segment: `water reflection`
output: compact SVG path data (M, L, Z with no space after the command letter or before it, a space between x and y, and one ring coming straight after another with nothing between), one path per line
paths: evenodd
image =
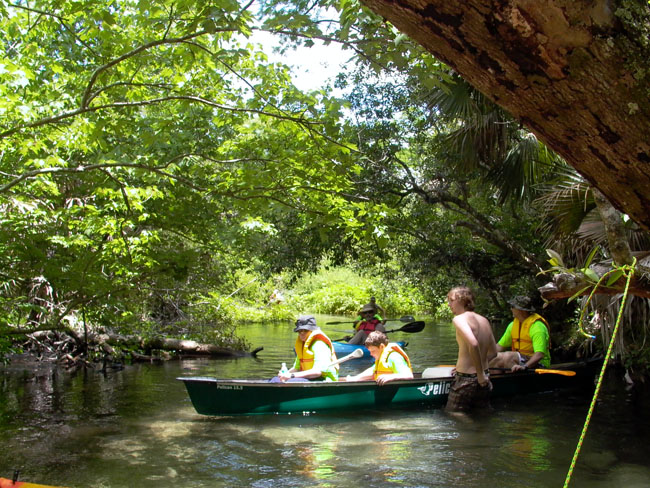
M343 487L353 486L378 487L482 487L562 486L590 399L579 395L539 395L494 401L494 413L480 417L452 417L439 410L366 410L322 415L260 416L210 419L196 414L178 376L190 374L226 377L271 377L283 361L290 361L294 335L289 325L247 326L246 335L253 345L266 347L259 357L219 361L189 359L157 365L141 364L108 373L82 372L68 375L40 366L34 370L17 367L3 370L0 380L0 435L12 446L0 455L0 476L10 477L14 469L22 469L24 479L73 487L191 486L196 487L242 486ZM626 401L627 395L611 382L602 395L572 481L571 487L647 486L650 475L645 447L650 424L646 400L640 405ZM430 325L421 334L395 334L395 339L409 340L408 350L416 369L453 362L457 352L452 330L448 324ZM368 363L346 363L343 375L366 368Z

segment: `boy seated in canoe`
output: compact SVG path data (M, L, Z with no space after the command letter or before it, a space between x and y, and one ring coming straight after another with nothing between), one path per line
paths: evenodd
M356 375L347 377L345 381L359 381L374 380L380 385L396 380L405 379L413 379L413 374L409 358L405 351L398 345L394 343L389 343L386 334L380 331L372 331L367 337L364 344L369 349L370 353L375 360L375 364L364 371Z

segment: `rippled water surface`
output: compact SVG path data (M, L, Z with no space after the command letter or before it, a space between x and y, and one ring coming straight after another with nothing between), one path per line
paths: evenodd
M213 418L196 415L178 375L257 378L274 376L282 361L290 363L295 335L288 324L245 325L244 334L254 346L265 346L259 357L224 360L190 359L159 364L138 364L105 374L90 371L68 374L45 367L36 370L18 365L0 369L0 433L4 443L0 455L0 477L9 477L19 468L22 480L73 487L234 487L348 487L353 486L376 487L562 487L591 398L580 393L543 394L493 401L494 413L479 417L455 417L438 410L361 411L309 416L259 416L228 418ZM613 376L606 381L571 482L571 487L650 487L650 462L645 451L650 435L650 404L647 395L626 392ZM450 324L429 324L419 334L392 333L391 338L409 341L408 351L415 369L454 362L457 349ZM350 362L342 366L342 374L354 373L369 366L368 362ZM346 324L323 327L333 339L346 334ZM322 325L328 318L318 317Z

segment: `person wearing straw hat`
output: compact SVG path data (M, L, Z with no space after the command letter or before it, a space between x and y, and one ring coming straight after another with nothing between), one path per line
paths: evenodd
M363 306L359 312L359 316L357 320L354 324L355 330L355 335L347 342L350 344L363 344L368 336L369 333L377 330L385 333L384 321L377 311L376 305L371 302Z
M513 372L540 367L548 368L550 364L550 354L549 349L550 341L548 321L535 312L530 298L526 296L516 296L508 302L514 318L497 344L498 355L490 363L490 368L502 368L509 369Z

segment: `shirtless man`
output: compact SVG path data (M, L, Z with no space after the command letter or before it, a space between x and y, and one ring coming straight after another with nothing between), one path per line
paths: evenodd
M476 408L490 408L489 397L492 387L489 377L488 363L497 353L496 344L489 321L484 317L474 312L474 297L472 291L466 287L457 287L450 290L447 297L450 308L454 314L453 323L456 330L456 337L459 348L459 353L453 380L446 407L446 411L466 411Z

